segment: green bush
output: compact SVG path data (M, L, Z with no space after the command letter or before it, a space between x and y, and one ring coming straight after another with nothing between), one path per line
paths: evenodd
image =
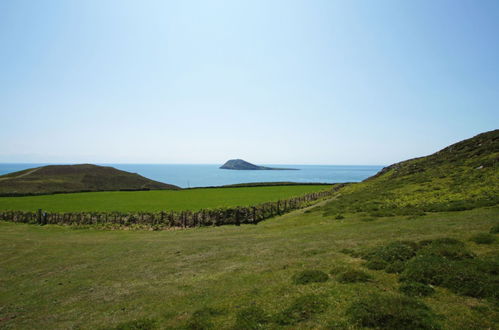
M418 249L419 248L417 243L409 241L395 241L397 242L392 242L384 246L377 247L370 250L365 253L364 258L368 260L376 258L383 260L388 263L391 263L397 261L405 261L415 256Z
M441 238L430 241L426 241L419 243L425 245L418 253L418 255L431 255L444 257L448 259L455 260L461 260L465 259L474 258L474 254L468 250L463 242L450 238Z
M263 309L255 306L251 306L253 307L248 307L239 311L236 315L236 323L234 329L249 330L255 330L264 328L266 324L270 321L269 317L266 314Z
M275 322L281 325L293 325L300 322L307 320L311 318L317 314L322 313L326 310L328 305L326 300L321 296L313 294L309 294L298 298L286 309L280 313L275 316Z
M488 274L479 270L478 264L474 259L473 261L453 262L449 273L447 273L442 284L441 285L460 295L475 297L479 298L492 297L499 298L499 283L496 276L495 279Z
M336 278L338 282L343 283L368 282L373 278L370 275L362 271L358 270L345 270L347 271L340 272Z
M343 215L339 214L335 217L335 219L340 220L345 218Z
M404 281L417 282L426 284L439 285L444 281L445 277L450 270L451 266L450 261L442 256L432 255L420 255L408 261L404 270L401 274L400 280Z
M495 242L495 238L494 235L487 233L481 233L471 237L473 238L469 239L477 244L491 244Z
M399 274L402 273L405 268L405 262L400 261L396 261L392 263L387 265L385 269L385 272L390 273L395 273Z
M368 269L375 270L380 270L385 269L388 265L388 263L384 260L380 258L373 258L371 259L365 263L365 265Z
M416 282L406 282L408 283L403 283L399 288L400 291L405 294L409 296L422 297L431 295L435 293L435 290L430 286L429 285Z
M158 326L157 321L152 319L141 319L132 321L122 323L116 326L114 329L119 330L145 330L156 329Z
M328 281L329 277L325 272L318 270L305 270L293 276L293 282L296 284L305 284L317 282L323 282Z
M490 229L490 233L493 234L498 234L499 232L499 224L494 226Z
M371 294L352 303L347 310L347 315L352 323L364 327L386 329L403 329L407 330L414 329L441 329L436 321L436 317L432 311L424 304L413 298L401 295L389 294Z
M442 256L428 255L421 255L409 261L406 266L400 277L401 281L416 282L427 284L438 285L449 289L457 294L475 297L497 297L499 293L499 282L496 275L490 274L497 271L497 265L489 261L484 261L477 259L455 260L450 260Z

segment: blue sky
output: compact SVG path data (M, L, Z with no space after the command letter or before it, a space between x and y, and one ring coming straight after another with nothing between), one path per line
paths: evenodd
M497 127L499 122L499 0L354 1L207 1L66 1L2 0L0 4L0 162L197 163L221 163L230 158L242 158L256 163L291 164L387 164L431 153L447 145Z

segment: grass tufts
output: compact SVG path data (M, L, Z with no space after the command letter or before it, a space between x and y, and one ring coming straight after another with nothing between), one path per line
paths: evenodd
M298 273L293 276L293 283L296 284L300 285L312 283L325 282L329 279L329 275L324 272L319 270L305 270L299 273Z
M390 273L394 273L398 274L402 273L405 268L405 262L400 261L396 261L392 263L387 265L385 269L385 272Z
M236 320L235 324L234 329L248 330L252 330L263 329L270 320L270 319L263 309L255 306L251 306L243 309L239 311L236 315Z
M275 322L281 325L293 325L306 320L311 319L315 315L324 312L327 308L328 304L326 300L322 296L314 294L308 294L295 299L293 303L286 309L280 313L275 316Z
M389 264L384 260L376 257L377 258L373 258L366 262L365 265L368 269L375 270L382 270L386 268Z
M158 328L158 324L156 320L150 319L138 319L140 320L135 320L122 323L118 325L113 329L117 330L145 330L156 329Z
M487 233L480 233L469 239L477 244L492 244L494 243L496 239L494 236L494 235Z
M376 259L374 258L380 259L388 263L391 263L397 261L405 261L415 256L418 249L419 248L417 243L410 241L396 241L383 246L377 247L370 250L365 253L364 258L367 260Z
M340 272L336 278L338 282L343 283L367 282L372 280L372 277L368 274L360 270L345 270L347 271Z
M436 317L432 311L424 304L413 298L401 295L389 294L373 294L353 302L347 310L347 314L351 322L359 326L372 328L393 329L440 329L439 325L436 321Z
M416 282L407 282L402 284L399 288L400 291L406 295L416 297L423 297L431 295L435 293L435 290L430 286L429 285Z

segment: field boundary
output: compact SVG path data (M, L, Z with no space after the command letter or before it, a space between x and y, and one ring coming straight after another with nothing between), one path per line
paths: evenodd
M0 219L11 222L37 224L42 225L48 224L71 225L116 225L126 227L135 226L146 227L154 229L181 228L208 226L256 224L269 218L312 205L317 201L333 195L347 184L337 184L330 189L282 200L264 203L253 206L245 206L211 209L204 209L196 211L172 211L150 212L68 212L62 213L54 212L48 213L40 209L36 212L26 211L0 211Z

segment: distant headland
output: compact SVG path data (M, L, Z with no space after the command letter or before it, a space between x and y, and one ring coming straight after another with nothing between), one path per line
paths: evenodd
M165 189L176 190L181 188L174 185L164 183L148 179L138 174L124 171L112 167L87 164L80 164L76 165L51 165L35 168L28 169L3 175L0 176L0 196L14 196L79 192L112 191L124 190L161 190Z
M233 160L229 160L219 168L221 169L238 170L298 170L300 169L288 168L277 168L261 166L256 165L248 162L241 159L231 159Z

